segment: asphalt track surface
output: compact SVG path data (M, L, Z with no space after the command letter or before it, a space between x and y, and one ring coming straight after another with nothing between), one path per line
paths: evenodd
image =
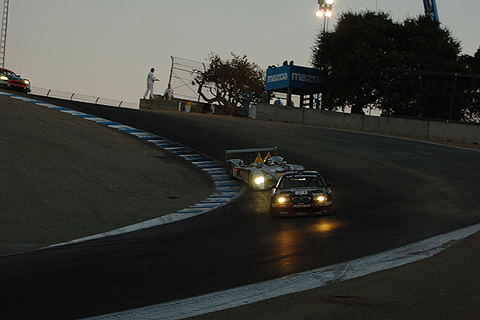
M70 319L98 315L197 295L280 277L337 263L380 252L480 222L480 201L478 194L480 171L478 152L394 138L280 123L264 122L226 117L160 112L149 112L67 102L66 107L113 120L163 136L198 150L221 161L225 149L269 146L276 145L289 162L302 164L309 169L326 170L323 177L334 185L336 214L327 218L271 219L268 215L269 192L247 192L243 197L224 207L198 217L129 234L51 249L0 257L3 311L9 319ZM65 103L54 99L47 102L59 104Z

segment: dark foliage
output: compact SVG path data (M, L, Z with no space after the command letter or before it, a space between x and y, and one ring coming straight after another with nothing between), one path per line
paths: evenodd
M386 12L367 12L358 13L348 12L341 15L334 32L323 32L318 35L312 51L312 64L329 72L324 82L323 109L334 110L348 106L352 108L352 113L363 113L363 107L373 107L382 109L383 114L462 120L470 120L479 113L479 105L478 78L473 78L468 75L479 73L479 53L473 57L460 55L460 43L452 37L449 31L427 16L407 19L401 23L394 22Z
M232 53L232 59L224 61L217 54L211 53L208 58L208 65L205 71L198 71L194 81L199 85L198 92L205 101L212 102L216 101L220 105L216 108L222 108L223 113L235 115L242 115L239 106L243 92L250 91L258 95L262 93L265 87L264 81L265 77L264 71L257 65L248 61L247 56L240 56Z

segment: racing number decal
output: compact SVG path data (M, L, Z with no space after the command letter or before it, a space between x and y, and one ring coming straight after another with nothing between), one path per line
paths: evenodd
M308 191L304 190L296 190L295 193L295 195L307 195L308 193Z

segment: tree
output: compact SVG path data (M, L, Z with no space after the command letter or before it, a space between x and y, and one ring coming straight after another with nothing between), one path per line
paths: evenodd
M323 32L318 35L313 51L312 62L315 67L326 70L328 74L324 84L324 95L328 97L326 109L342 108L347 105L352 107L352 113L364 114L363 108L371 104L377 103L381 99L385 80L382 76L384 70L391 66L397 58L395 48L394 37L397 27L387 13L378 12L366 12L358 14L347 12L341 15L334 32Z
M462 60L466 67L468 74L471 74L471 77L465 80L469 83L465 91L465 101L463 105L462 112L462 120L469 122L473 122L480 123L480 46L476 52L473 56L467 55L463 55Z
M448 118L453 87L456 83L450 74L465 71L459 61L460 45L451 35L448 29L439 27L437 22L423 15L413 19L407 19L402 23L394 23L388 13L366 11L362 13L347 12L341 15L334 32L319 33L312 54L312 64L329 72L323 85L327 108L331 109L352 106L352 113L363 113L363 108L367 106L383 108L383 113L389 114L414 116L420 113L427 117ZM457 108L454 117L460 118L460 108ZM433 71L437 72L435 78L431 77Z
M458 85L453 74L466 72L459 58L460 50L460 44L452 36L449 30L439 26L438 22L427 16L418 16L420 17L406 19L400 26L399 32L395 36L395 46L399 59L393 67L405 75L392 82L391 94L396 91L397 99L392 100L389 104L390 108L385 112L395 114L413 116L421 115L428 118L439 118L448 119L450 115L450 110L453 87ZM455 120L460 118L460 109L456 108L452 116Z
M264 91L265 85L264 81L265 77L264 71L256 64L248 61L247 56L241 56L231 53L233 59L224 61L216 53L211 53L208 58L208 65L205 71L198 71L194 81L199 85L198 92L205 101L210 102L217 101L226 114L241 115L242 110L238 107L244 92L249 91L254 92L258 96Z

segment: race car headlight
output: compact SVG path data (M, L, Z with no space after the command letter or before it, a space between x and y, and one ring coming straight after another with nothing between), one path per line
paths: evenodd
M280 203L285 203L287 202L287 198L283 196L281 196L277 198L277 202Z
M319 195L315 197L315 200L319 202L324 202L326 199L327 198L323 195Z
M30 83L29 80L24 80L24 83L28 85Z
M0 80L8 81L10 79L7 77L2 75L1 77L0 75Z
M258 176L260 177L256 177L254 180L255 184L258 185L263 184L265 180L263 176Z

